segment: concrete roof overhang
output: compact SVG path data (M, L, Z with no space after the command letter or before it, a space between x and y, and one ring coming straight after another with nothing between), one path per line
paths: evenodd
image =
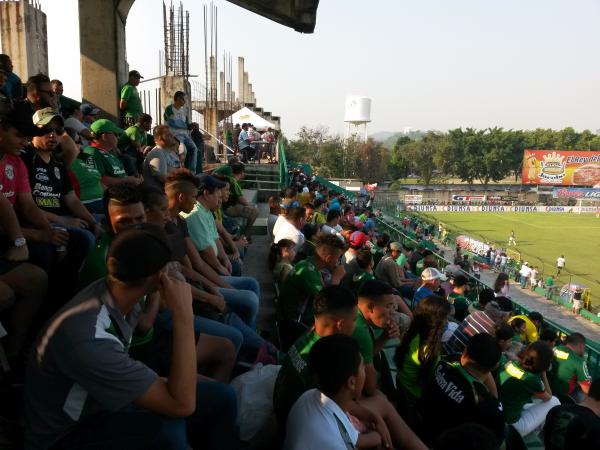
M316 23L317 11L319 0L227 0L230 2L262 16L281 24L292 28L296 31L303 33L313 33Z

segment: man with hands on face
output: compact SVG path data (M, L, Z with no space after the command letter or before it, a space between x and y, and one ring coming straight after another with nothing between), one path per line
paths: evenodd
M191 290L187 283L173 279L167 274L166 267L172 257L166 234L157 227L145 224L126 230L115 237L107 254L107 276L87 286L57 313L42 330L30 359L25 388L25 448L32 449L93 447L98 449L123 448L134 449L199 448L199 441L206 448L234 448L235 395L223 395L220 402L210 401L211 392L203 392L197 378L196 359L189 356L195 354L195 340ZM173 341L169 377L163 379L142 363L131 358L128 350L140 310L139 299L158 290L173 317Z

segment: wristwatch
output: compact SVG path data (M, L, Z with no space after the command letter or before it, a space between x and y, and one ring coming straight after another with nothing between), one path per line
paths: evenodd
M26 245L26 239L23 237L19 237L14 240L13 245L16 247L22 247Z

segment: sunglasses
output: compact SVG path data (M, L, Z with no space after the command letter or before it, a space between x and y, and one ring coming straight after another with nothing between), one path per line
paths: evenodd
M47 135L53 133L57 135L62 135L64 132L64 128L50 125L48 125L41 127L41 128L45 135Z

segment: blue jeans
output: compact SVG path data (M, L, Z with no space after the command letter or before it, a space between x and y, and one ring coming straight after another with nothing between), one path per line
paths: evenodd
M527 277L521 275L520 278L520 284L523 289L526 287L528 279Z
M179 141L183 143L186 149L186 155L184 163L185 167L192 171L193 173L197 173L198 149L197 147L187 132L182 132L180 133L173 130L175 136Z
M232 342L236 350L236 357L244 341L243 333L239 331L236 327L203 317L195 315L194 318L194 327L197 334L201 333L226 338ZM155 326L169 331L173 331L173 326L171 312L164 310L157 315L155 322ZM241 319L237 319L241 322Z
M232 266L232 275L230 276L237 277L241 276L242 272L242 265L241 261L230 259L230 262Z
M95 247L96 242L96 238L93 233L86 229L75 227L68 226L64 226L67 230L69 234L69 239L73 238L77 234L76 239L80 242L84 244L84 248L86 249L86 253Z
M260 289L257 280L251 277L239 277L223 276L222 280L231 285L234 289L219 288L219 290L223 295L227 304L232 311L236 312L245 323L253 329L256 329L256 319L259 307Z
M198 381L196 387L196 411L188 418L172 418L157 414L151 413L131 404L119 411L106 414L100 413L79 424L51 448L58 450L78 450L83 449L108 450L187 450L191 447L198 449L222 449L227 450L239 448L239 442L236 435L237 397L231 385L213 381Z
M236 436L237 398L232 387L228 384L212 381L198 381L196 388L196 410L193 415L185 419L177 419L161 416L161 426L156 447L165 450L189 450L188 439L192 447L198 449L234 449L240 447Z

